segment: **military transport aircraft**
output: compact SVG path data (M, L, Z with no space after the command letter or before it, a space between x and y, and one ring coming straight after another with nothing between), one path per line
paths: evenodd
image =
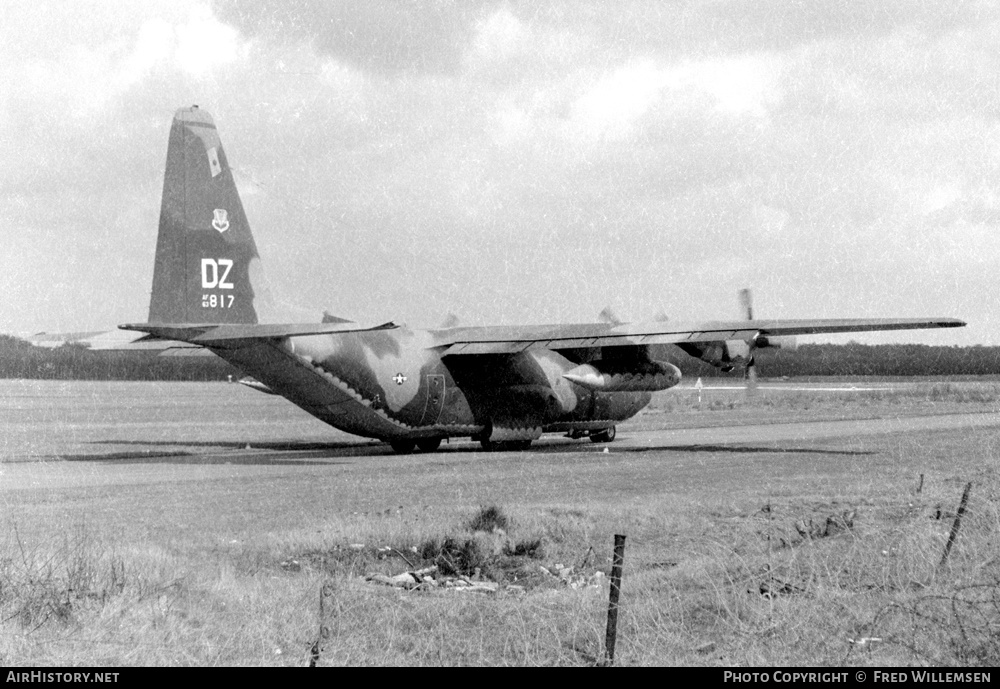
M148 322L118 326L148 334L139 341L171 340L206 348L256 379L255 388L280 395L326 423L349 433L388 441L397 452L433 451L448 437L472 437L486 448L523 449L544 433L565 433L603 443L614 439L618 422L630 418L650 402L651 393L676 386L682 377L678 368L665 361L667 348L674 347L725 370L752 365L756 349L791 346L795 335L964 326L962 321L946 318L811 320L752 320L690 323L663 322L621 323L612 318L586 324L467 327L415 330L391 322L366 325L330 317L311 323L274 323L257 249L216 127L210 114L196 106L176 112L169 140Z

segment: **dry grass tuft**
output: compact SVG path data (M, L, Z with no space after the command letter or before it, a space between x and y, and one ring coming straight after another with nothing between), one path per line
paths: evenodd
M547 551L543 536L529 535L520 539L513 538L514 521L501 507L494 505L481 508L470 517L463 520L456 531L417 538L410 534L386 534L384 538L372 545L337 543L325 549L307 551L290 557L285 562L303 560L332 575L359 576L372 573L396 573L404 569L411 571L434 566L445 576L473 576L502 583L523 580L534 568L527 567L530 561L544 559Z
M500 506L493 505L481 507L469 520L467 525L469 530L475 532L485 532L489 533L498 532L508 532L511 528L511 520Z
M111 548L96 546L86 529L80 528L65 536L51 550L25 545L15 527L11 532L4 550L13 555L0 561L0 618L5 622L15 620L30 633L48 624L69 625L77 623L81 613L104 605L110 600L123 595L127 588L134 588L135 582L130 580L125 561Z
M883 640L886 645L893 645L904 651L909 661L919 665L944 666L996 666L1000 657L1000 578L992 581L958 586L949 591L921 593L912 599L889 603L875 617L870 628L877 630L888 630Z

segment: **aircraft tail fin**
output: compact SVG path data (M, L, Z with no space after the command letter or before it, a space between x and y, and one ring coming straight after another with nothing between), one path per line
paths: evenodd
M211 115L194 106L178 110L174 118L169 139L149 316L149 323L171 323L256 324L261 304L269 300L258 253L227 159Z

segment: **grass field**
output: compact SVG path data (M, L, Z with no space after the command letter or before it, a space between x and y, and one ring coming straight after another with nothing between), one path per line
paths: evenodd
M0 657L3 665L306 665L319 630L320 587L335 584L335 612L320 664L473 665L589 665L602 656L608 590L593 573L608 572L614 533L627 534L617 662L623 665L996 665L1000 660L1000 433L996 425L975 428L678 446L648 451L566 443L528 452L482 454L460 445L438 454L397 457L363 441L358 445L273 398L222 385L16 384L1 398L8 434L0 450ZM738 391L678 391L618 430L620 437L675 428L1000 411L1000 383L928 381L861 392L769 390L749 404ZM472 550L482 571L513 586L489 595L448 590L404 591L363 581L367 573L395 574L432 561L447 540ZM503 532L475 532L469 521L489 504L509 519ZM973 483L961 529L945 565L941 561L964 487ZM574 588L540 572L558 564L599 583ZM513 556L517 544L537 544L531 555Z

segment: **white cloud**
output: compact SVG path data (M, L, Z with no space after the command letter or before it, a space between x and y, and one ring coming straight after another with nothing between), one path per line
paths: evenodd
M126 57L118 69L116 80L120 87L128 87L140 81L156 66L166 62L173 50L174 32L172 25L161 19L153 19L145 22L140 28L131 54Z
M779 95L777 85L778 74L777 59L758 56L742 56L734 58L711 60L685 65L676 71L676 80L687 86L692 86L711 95L715 99L717 111L736 115L749 114L760 118L766 115L769 107L777 101Z
M923 215L927 215L941 211L951 206L960 200L961 196L961 185L956 182L951 182L943 185L937 186L928 193L920 207L919 212Z
M642 117L659 97L661 92L668 84L669 76L664 70L660 69L651 61L642 61L622 67L600 80L573 104L571 111L572 128L592 137L601 137L613 140L621 140L629 137L637 120Z
M737 57L684 62L669 66L659 66L652 60L637 61L619 68L596 83L572 105L571 116L575 130L590 136L613 140L627 139L636 132L638 124L657 102L668 102L667 114L693 110L708 115L766 117L769 108L778 101L779 95L777 58L762 56L741 56Z
M234 62L238 55L238 35L236 30L218 21L208 7L198 6L192 9L187 22L175 28L176 40L175 60L178 66L192 76L203 76L218 66Z
M4 81L10 84L7 98L15 97L30 107L51 108L78 118L90 116L105 107L110 101L147 80L158 70L166 70L197 79L204 78L213 71L236 60L241 55L237 31L217 21L206 6L195 5L185 17L166 19L155 17L136 23L137 28L122 26L122 33L95 42L86 31L80 31L64 40L57 50L36 53L34 57L22 61L6 60Z
M530 41L530 30L506 8L502 8L478 24L473 50L479 57L504 59L509 58L525 49Z
M503 7L477 23L474 36L466 53L466 66L474 69L501 70L504 63L522 60L522 68L527 62L532 65L527 75L534 77L576 67L589 61L593 56L592 33L585 31L569 31L550 24L522 20L513 14L509 8Z
M516 142L530 136L534 130L534 120L529 112L513 103L504 103L494 117L495 137L500 144L507 144Z

